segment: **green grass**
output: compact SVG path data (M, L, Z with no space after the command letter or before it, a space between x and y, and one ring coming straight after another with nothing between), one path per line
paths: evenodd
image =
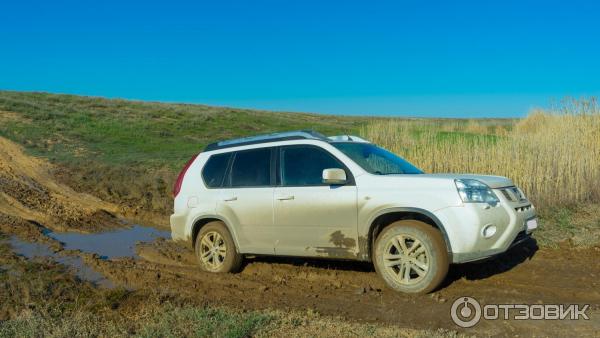
M209 143L224 139L280 131L304 129L314 129L325 134L355 133L366 118L292 113L280 113L228 108L219 108L200 105L154 103L41 93L28 93L0 91L0 111L17 112L20 119L4 119L0 127L0 135L26 145L31 152L64 163L86 161L92 158L96 161L111 165L140 165L146 167L179 167L192 155L200 151Z
M557 224L562 230L570 230L574 228L573 224L572 223L572 211L569 209L565 208L561 208L555 211L554 211Z
M170 309L167 307L166 309L149 320L148 324L143 326L139 334L140 337L180 337L184 336L189 337L206 337L210 336L227 337L248 337L259 328L264 326L273 318L269 315L256 312L237 313L218 308L201 308L187 307Z
M489 134L478 134L466 132L456 131L440 131L436 133L435 137L438 142L455 142L459 140L465 140L474 142L477 141L481 141L490 142L491 144L495 143L500 136Z
M252 336L256 331L265 326L272 320L272 316L258 312L240 312L217 308L188 306L184 307L178 307L170 305L164 305L158 309L150 316L138 319L134 323L125 321L120 318L112 318L108 320L98 320L98 315L90 311L80 312L75 312L71 315L43 316L38 313L26 313L16 318L5 321L0 324L0 337L92 337L96 336L115 337L223 337L240 338Z

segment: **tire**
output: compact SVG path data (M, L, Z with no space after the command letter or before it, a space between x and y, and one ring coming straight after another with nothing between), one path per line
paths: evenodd
M243 258L238 252L232 237L224 223L218 221L214 221L208 223L202 227L196 238L195 247L196 256L202 270L208 272L219 273L238 272L241 266Z
M430 225L420 221L412 220L402 220L393 223L386 227L377 237L373 250L373 260L376 271L389 287L394 290L406 293L424 294L432 291L439 286L446 276L449 268L449 259L444 240L440 231ZM404 249L400 242L404 241Z

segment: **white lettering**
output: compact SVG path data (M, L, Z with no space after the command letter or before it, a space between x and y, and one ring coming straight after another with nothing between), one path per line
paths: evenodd
M545 319L554 320L559 319L559 306L557 305L546 305L546 312Z
M510 304L499 304L498 307L504 311L504 319L507 320L510 318L509 315L509 310L512 308L514 308L514 305Z
M589 304L585 304L581 310L579 307L580 306L575 306L576 319L579 319L580 316L584 318L585 320L589 320L589 318L585 312L589 308Z
M537 320L545 319L544 318L544 306L542 305L532 305L531 304L529 313L530 319ZM536 310L538 310L538 312L536 315Z
M565 310L565 306L561 304L560 307L560 318L561 320L567 318L567 317L570 313L570 319L574 319L573 316L574 316L573 312L574 310L574 306L572 305L567 306Z
M498 307L495 305L485 305L484 308L484 318L490 320L494 320L498 319ZM493 314L490 314L489 310L492 310Z
M515 305L515 309L517 309L517 315L515 315L514 319L517 320L525 320L529 319L529 309L527 305L519 304L517 305Z

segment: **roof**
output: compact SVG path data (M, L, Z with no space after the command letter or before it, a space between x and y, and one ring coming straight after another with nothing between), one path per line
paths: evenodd
M351 142L370 143L370 142L357 136L349 135L342 135L327 137L313 130L298 130L296 131L292 131L266 134L241 138L220 141L207 145L204 151L209 151L227 148L247 145L281 141L306 139L309 140L317 140L327 142Z
M289 140L309 139L314 140L329 141L329 139L323 135L313 130L300 130L296 131L292 131L259 135L255 136L233 139L221 141L209 144L204 151L208 151L226 148L246 145Z

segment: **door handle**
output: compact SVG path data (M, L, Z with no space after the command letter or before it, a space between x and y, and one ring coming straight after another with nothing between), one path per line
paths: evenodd
M294 196L293 195L290 195L286 196L279 196L275 198L278 200L293 200L294 198Z
M225 198L224 201L227 202L232 201L236 201L237 199L237 197L236 196L232 196L232 197Z

